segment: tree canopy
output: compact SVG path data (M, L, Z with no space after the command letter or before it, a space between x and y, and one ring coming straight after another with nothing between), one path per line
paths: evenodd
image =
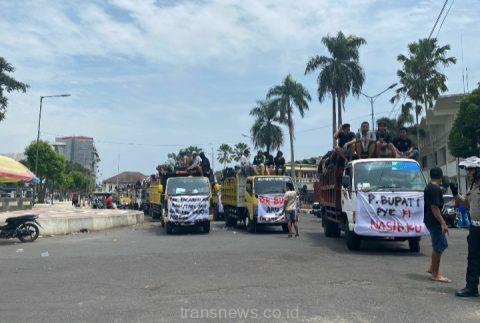
M7 73L13 73L15 70L13 66L9 63L2 57L0 57L0 122L5 118L8 102L6 95L6 93L9 93L13 91L22 91L24 94L29 86L29 85L25 83L20 82L16 80L11 76Z
M251 128L252 141L255 148L265 148L269 154L271 150L280 148L283 143L283 131L277 123L279 121L278 112L279 112L275 105L274 106L270 100L258 100L256 106L251 110L250 115L256 118Z

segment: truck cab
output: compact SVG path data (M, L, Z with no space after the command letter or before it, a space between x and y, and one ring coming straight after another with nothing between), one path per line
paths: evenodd
M345 232L346 243L348 248L354 250L359 249L362 240L375 239L402 241L408 240L411 252L418 252L420 237L428 233L423 222L423 192L426 182L419 165L415 160L394 158L375 158L373 159L361 159L350 162L344 168L334 165L320 176L320 181L316 190L316 195L322 207L322 224L328 237L338 237L341 231Z
M207 234L210 230L210 223L213 219L212 208L212 193L210 187L210 180L206 177L181 176L179 177L171 177L166 180L165 193L163 197L164 204L162 219L162 227L165 227L167 234L171 234L175 227L186 226L191 226L200 227Z

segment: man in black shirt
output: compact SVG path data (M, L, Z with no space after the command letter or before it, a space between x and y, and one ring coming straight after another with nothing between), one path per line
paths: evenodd
M276 156L274 159L275 171L276 175L284 175L285 171L285 159L283 156L283 155L282 151L278 151Z
M264 152L265 160L265 165L266 173L267 175L271 175L273 173L274 167L274 159L272 155L267 151Z
M398 137L393 138L393 144L397 151L397 155L401 156L402 157L412 158L414 157L412 141L407 137L407 128L403 127L399 129Z
M440 186L442 182L443 174L441 168L435 167L430 170L430 176L431 180L424 190L424 222L430 233L433 252L432 250L431 264L428 272L432 275L431 280L442 282L451 282L448 278L440 274L439 271L440 262L442 253L448 246L446 235L448 232L448 228L446 223L442 216L441 211L443 204L443 193Z
M265 157L262 151L260 149L257 154L254 158L253 163L254 167L255 175L265 175Z
M356 136L353 132L350 131L350 124L344 124L335 132L334 137L337 141L336 150L341 157L347 162L353 155L355 150Z
M376 153L377 157L387 157L396 158L396 150L392 142L392 135L388 132L385 121L380 121L377 123L376 140L377 140L376 145Z

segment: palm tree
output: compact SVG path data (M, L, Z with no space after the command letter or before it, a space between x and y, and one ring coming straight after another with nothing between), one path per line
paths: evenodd
M365 79L365 75L363 69L359 63L359 47L367 43L365 39L352 35L345 36L340 30L336 36L326 36L322 38L322 42L327 48L331 56L316 56L311 58L308 62L305 71L305 75L319 69L321 69L317 78L318 87L317 89L319 101L322 103L328 93L332 98L332 133L342 124L342 111L344 111L344 103L347 96L351 93L355 96L359 95ZM335 139L333 143L335 146Z
M279 120L278 115L278 110L275 105L274 106L270 100L259 100L254 108L250 111L250 115L257 117L251 129L252 142L253 142L255 148L264 147L269 154L271 149L272 150L280 148L283 143L283 133L280 127L275 122Z
M398 55L397 60L402 64L402 68L396 72L400 80L401 87L397 89L396 94L391 100L392 103L403 97L407 97L414 101L415 107L417 134L417 142L419 138L419 116L422 112L422 106L418 103L422 103L425 111L433 106L433 101L437 99L440 94L447 91L446 80L446 76L437 69L441 66L445 67L456 63L456 58L445 56L450 49L449 45L439 47L435 38L427 38L408 44L408 57L402 54Z
M248 145L246 143L240 142L235 145L231 153L231 160L232 158L235 162L239 162L245 150L249 149Z
M223 166L224 170L226 168L226 164L231 162L232 160L231 156L233 152L233 149L227 144L223 144L218 148L217 153L218 151L218 156L217 158L220 163L223 164L224 168Z
M279 113L279 122L287 124L289 132L291 159L291 169L292 177L295 177L295 169L294 148L293 144L294 138L294 126L293 117L294 107L296 107L302 118L306 109L308 111L308 102L311 101L311 97L306 88L300 83L295 81L290 74L287 75L282 84L272 87L268 92L267 99L271 99L271 104L276 108Z

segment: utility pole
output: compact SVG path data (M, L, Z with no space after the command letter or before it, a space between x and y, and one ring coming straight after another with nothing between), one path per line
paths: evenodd
M362 92L360 93L363 95L370 101L371 105L371 113L372 131L374 131L375 127L374 108L374 103L378 97L387 91L395 87L398 83L395 83L391 85L384 90L375 95L371 96L368 95Z

